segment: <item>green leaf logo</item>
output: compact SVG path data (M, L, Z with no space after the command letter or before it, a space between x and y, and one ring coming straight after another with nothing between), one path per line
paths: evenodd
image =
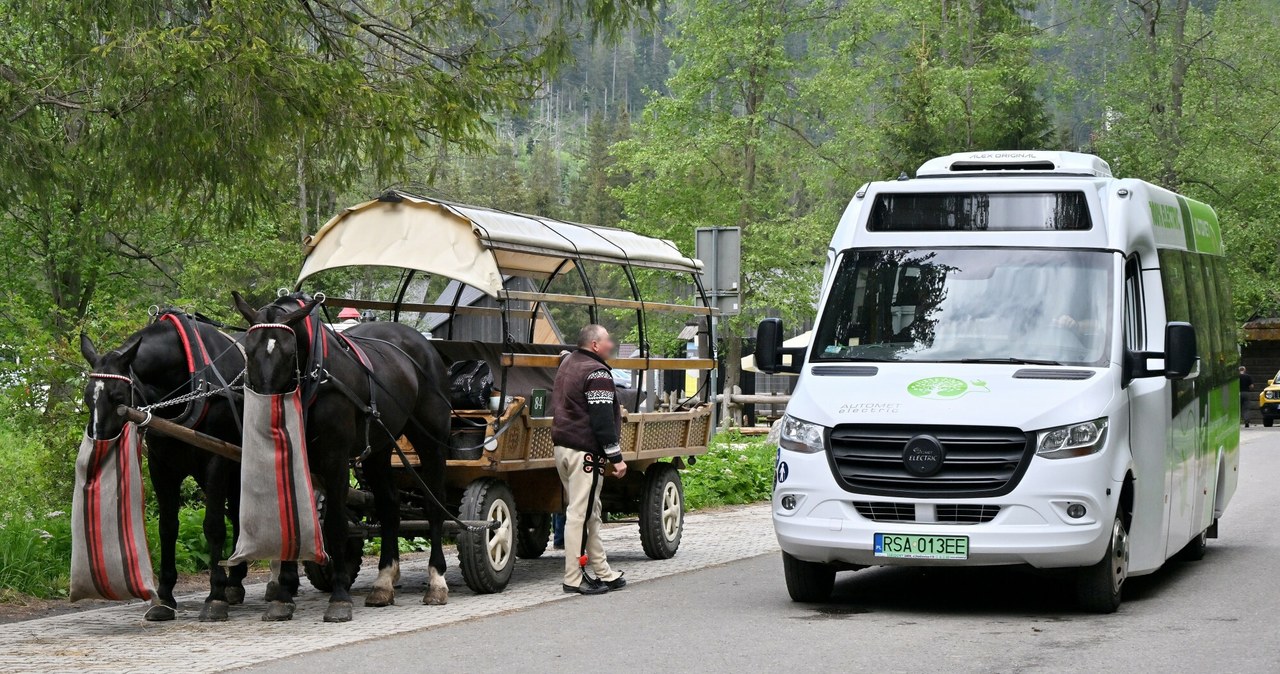
M963 380L952 377L930 377L917 380L908 384L907 391L913 396L924 399L935 400L952 400L973 392L990 392L984 380L974 380L968 383Z

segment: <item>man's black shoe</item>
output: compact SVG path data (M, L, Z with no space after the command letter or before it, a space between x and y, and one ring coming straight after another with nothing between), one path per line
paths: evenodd
M585 595L595 595L604 594L610 591L610 587L598 581L589 581L584 579L580 585L576 587L565 584L562 585L564 593L577 593Z
M618 577L613 580L602 583L610 591L623 589L626 586L627 582L623 576L625 574L620 573Z

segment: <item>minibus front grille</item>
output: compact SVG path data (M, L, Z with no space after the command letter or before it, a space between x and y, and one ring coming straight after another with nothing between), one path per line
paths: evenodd
M853 493L910 497L950 497L959 498L1000 496L1011 492L1024 473L1034 451L1033 436L1016 428L952 426L860 425L848 424L834 427L827 436L828 456L834 475L843 488ZM920 476L907 471L903 458L906 443L918 435L929 435L937 440L945 454L939 471L927 476Z
M939 523L964 524L977 524L991 522L1002 508L998 505L984 504L938 504L936 508L936 516Z
M915 504L906 503L878 502L854 502L854 506L859 515L869 520L880 522L916 522Z

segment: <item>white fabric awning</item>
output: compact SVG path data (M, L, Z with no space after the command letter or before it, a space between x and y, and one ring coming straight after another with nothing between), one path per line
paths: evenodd
M572 270L575 261L581 259L694 273L702 271L701 261L682 255L672 242L619 229L595 227L550 219L446 202L395 192L381 198L354 206L338 214L306 241L306 257L298 282L324 270L354 266L383 266L416 270L457 280L495 297L502 288L502 274L541 277Z

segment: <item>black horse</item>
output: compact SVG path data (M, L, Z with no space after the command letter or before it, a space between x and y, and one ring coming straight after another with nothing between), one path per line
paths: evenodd
M436 498L443 498L445 454L450 422L444 361L426 338L408 326L396 323L370 323L352 327L340 337L319 320L318 301L300 293L280 298L260 310L253 309L238 293L233 293L237 309L251 325L246 338L247 386L261 394L289 393L299 387L303 389L308 465L319 480L318 488L328 495L347 494L351 462L358 459L373 500L382 540L378 577L365 601L366 606L384 606L394 603L394 585L399 576L399 497L391 469L392 440L403 434L413 444L421 461L421 475ZM341 622L352 619L351 575L348 545L349 520L343 497L328 498L322 524L332 591L324 621ZM431 548L429 580L423 603L447 603L443 546L443 508L431 506ZM280 570L281 596L271 603L264 620L290 620L298 584L296 563L285 562Z
M88 336L81 335L81 353L92 369L84 391L84 404L90 415L87 431L93 438L110 438L120 434L124 421L116 412L118 405L142 406L173 400L204 385L209 391L235 379L244 369L243 355L231 338L212 327L175 312L164 312L152 323L127 338L121 347L100 355ZM227 621L229 605L244 602L245 563L227 569L220 565L225 547L226 531L225 518L229 516L238 536L239 464L155 432L146 437L149 473L158 504L161 553L158 594L160 603L151 607L144 616L150 621L173 620L177 606L173 591L177 578L175 552L179 529L180 487L186 476L192 476L205 494L204 532L210 555L210 591L200 615L200 621ZM155 410L155 415L235 444L240 443L239 396L218 394Z

